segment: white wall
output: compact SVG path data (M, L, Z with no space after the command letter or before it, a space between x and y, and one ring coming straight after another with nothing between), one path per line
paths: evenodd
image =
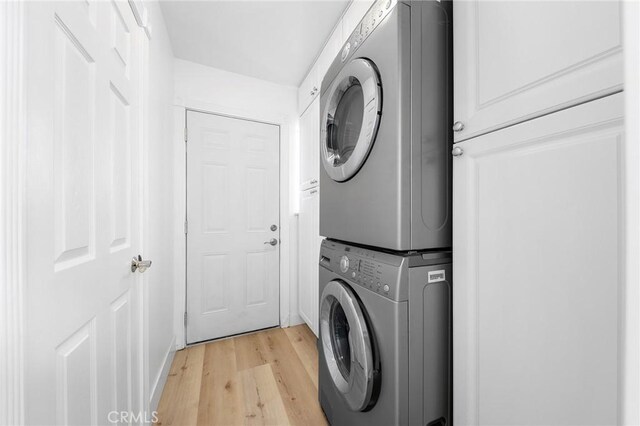
M150 405L153 411L157 406L175 350L174 322L174 290L173 271L174 257L172 227L173 219L173 148L172 144L173 58L170 42L160 7L157 2L145 2L148 9L151 29L151 38L148 43L148 72L147 87L148 105L146 113L147 122L146 153L147 192L145 196L145 212L147 223L144 229L144 257L152 260L152 266L145 274L146 309L148 369L145 375L145 384Z
M296 248L297 233L295 217L296 199L292 194L297 195L297 179L291 178L297 170L298 119L297 110L297 88L273 83L209 67L183 60L176 59L174 63L175 91L174 124L177 128L174 134L176 187L176 202L182 204L176 205L174 220L176 253L184 253L184 236L182 228L184 220L184 147L181 143L183 133L185 108L262 121L281 125L281 201L280 205L281 217L281 259L280 264L281 286L281 322L283 326L297 324L302 322L297 313L297 252ZM184 313L184 258L178 258L176 264L175 275L176 283L176 312ZM181 315L176 315L176 334L178 338L178 347L184 346L184 332Z

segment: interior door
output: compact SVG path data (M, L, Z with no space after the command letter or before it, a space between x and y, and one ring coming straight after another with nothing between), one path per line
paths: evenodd
M279 126L205 113L189 111L187 115L188 142L187 149L187 342L192 343L279 325Z
M142 339L138 317L141 307L139 295L140 274L131 271L131 259L140 251L140 160L141 32L126 1L92 2L28 2L26 7L28 108L26 253L27 263L25 375L26 373L26 424L109 424L109 412L139 415L142 409L141 352L139 343Z

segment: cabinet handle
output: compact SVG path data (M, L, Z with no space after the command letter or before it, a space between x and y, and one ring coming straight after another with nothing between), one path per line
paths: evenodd
M456 157L461 156L463 153L463 149L459 147L454 147L452 151L452 155Z
M318 181L314 179L313 181L312 179L310 183L312 184L316 184L317 182Z
M310 93L310 95L314 95L316 92L317 94L318 88L314 86Z
M453 126L452 128L454 132L460 132L460 131L464 130L464 123L463 123L460 121L456 121Z
M311 194L317 193L317 190L311 190L310 193Z

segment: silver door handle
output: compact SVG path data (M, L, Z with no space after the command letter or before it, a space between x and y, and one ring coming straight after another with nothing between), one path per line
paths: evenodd
M131 272L136 272L136 270L141 273L143 273L152 265L152 261L150 260L142 260L141 254L136 257L133 257L131 263Z
M264 244L270 244L272 246L276 246L278 244L278 240L275 238L273 238L268 241L264 242Z

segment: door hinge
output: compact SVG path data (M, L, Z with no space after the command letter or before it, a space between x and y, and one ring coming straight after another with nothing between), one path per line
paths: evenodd
M186 328L187 324L187 320L188 316L186 311L184 314L184 325Z
M184 225L184 234L187 234L188 232L188 222L189 221L185 220Z
M188 134L187 128L185 125L184 132L184 140L185 144L187 142Z

